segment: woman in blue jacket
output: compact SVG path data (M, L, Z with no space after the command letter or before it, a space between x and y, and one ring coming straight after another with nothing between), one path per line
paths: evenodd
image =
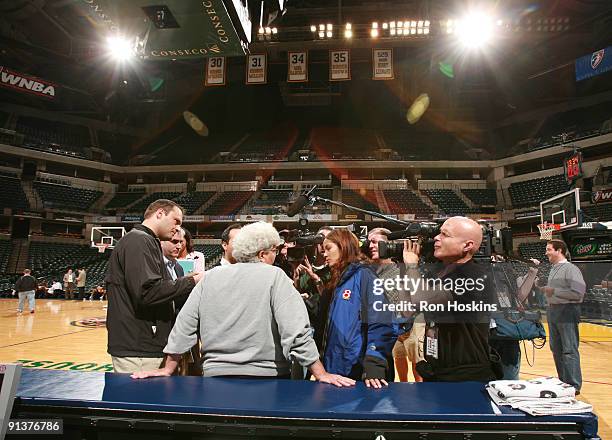
M393 378L388 378L389 366L387 360L390 356L396 337L392 321L392 313L383 311L382 305L387 301L381 290L375 293L374 280L378 277L369 266L362 264L359 243L355 235L345 229L334 229L326 238L323 244L325 261L331 270L331 278L324 289L331 294L322 350L324 367L331 373L340 374L359 380L363 380L368 387L380 388Z

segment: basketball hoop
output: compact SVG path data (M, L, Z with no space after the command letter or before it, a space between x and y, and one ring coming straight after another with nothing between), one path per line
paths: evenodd
M97 247L99 253L104 253L108 247L109 245L105 243L99 243L94 246Z
M553 238L553 233L556 231L560 230L561 225L560 224L548 223L541 223L543 224L538 224L538 228L540 232L540 239L545 240L552 240Z

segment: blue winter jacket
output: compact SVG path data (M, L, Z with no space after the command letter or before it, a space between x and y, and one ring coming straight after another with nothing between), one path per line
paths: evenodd
M374 295L373 290L373 284L377 276L370 267L357 263L351 263L344 272L331 300L328 316L323 363L327 372L348 376L353 372L368 371L367 363L387 366L387 360L391 355L392 348L397 338L393 323L393 313L379 311L387 301L384 294Z

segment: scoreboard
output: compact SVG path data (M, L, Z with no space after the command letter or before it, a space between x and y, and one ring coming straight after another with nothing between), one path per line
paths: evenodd
M572 183L583 176L582 167L582 154L577 151L569 157L564 160L564 168L566 180L570 183Z

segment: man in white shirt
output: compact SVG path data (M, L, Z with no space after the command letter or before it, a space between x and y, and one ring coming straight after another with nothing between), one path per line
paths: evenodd
M233 249L232 244L233 240L238 233L242 227L240 224L232 224L225 229L222 233L221 238L221 243L224 253L221 259L219 264L222 266L234 264L236 261L232 255Z

